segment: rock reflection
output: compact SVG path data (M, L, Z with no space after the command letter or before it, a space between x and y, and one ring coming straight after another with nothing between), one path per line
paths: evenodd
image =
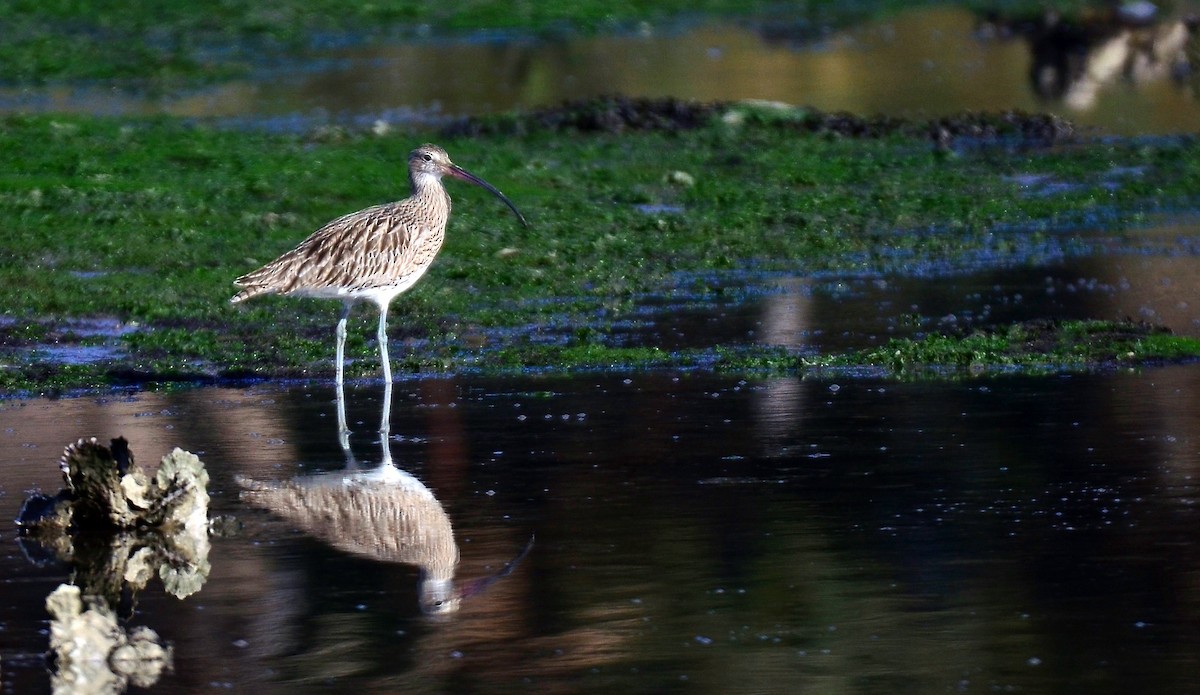
M297 477L286 481L261 481L239 476L243 499L290 521L301 529L346 553L386 562L414 565L420 570L419 606L427 615L447 614L458 610L463 599L481 591L496 579L509 573L524 553L495 576L456 586L454 579L460 556L449 515L431 490L422 481L393 464L389 443L391 384L386 382L380 428L380 464L372 468L360 466L350 446L350 433L346 425L344 392L338 387L339 439L347 459L344 471Z
M1137 86L1169 80L1186 87L1194 71L1195 36L1200 17L1161 19L1151 3L1131 3L1108 13L1079 21L1065 19L1054 12L1048 12L1038 20L1021 22L988 22L986 32L1017 33L1024 35L1029 44L1032 60L1029 76L1034 91L1041 98L1061 102L1072 109L1083 111L1095 108L1101 91L1123 81Z
M813 305L811 280L801 277L786 277L777 281L778 291L767 295L763 305L760 329L757 336L759 344L784 347L795 350L805 347L807 336L811 328Z
M126 631L107 602L96 596L83 597L78 586L61 585L46 599L46 607L52 618L50 625L50 645L55 668L51 676L52 692L56 695L105 695L122 693L131 685L144 688L154 685L164 672L172 669L172 649L163 643L152 629L142 626Z
M791 350L804 349L813 324L813 302L811 280L799 277L791 277L778 280L778 292L767 295L763 303L759 320L758 342L765 345L785 347ZM790 377L765 380L761 394L755 399L755 416L760 425L761 451L767 457L782 456L787 450L780 443L790 436L799 422L797 414L804 400L806 391L799 379Z

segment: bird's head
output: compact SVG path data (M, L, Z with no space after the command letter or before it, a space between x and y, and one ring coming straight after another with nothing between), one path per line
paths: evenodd
M480 186L500 199L513 211L524 226L528 226L526 219L506 196L489 183L453 163L444 149L434 144L425 144L412 151L409 156L409 167L410 177L415 184L421 176L432 176L439 180L444 176L450 176Z

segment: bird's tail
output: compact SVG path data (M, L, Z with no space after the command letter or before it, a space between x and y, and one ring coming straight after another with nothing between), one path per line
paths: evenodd
M230 304L237 304L262 294L268 294L278 292L280 287L273 280L272 266L266 266L236 278L233 283L240 288L238 293L230 299Z
M235 295L230 299L230 304L237 304L262 294L267 294L273 292L272 288L262 285L250 285L244 287Z

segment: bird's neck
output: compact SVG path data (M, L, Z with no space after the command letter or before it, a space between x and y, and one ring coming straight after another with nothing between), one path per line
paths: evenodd
M410 174L410 185L415 199L426 201L431 205L445 204L447 215L450 210L451 203L450 198L443 185L440 177L425 173Z

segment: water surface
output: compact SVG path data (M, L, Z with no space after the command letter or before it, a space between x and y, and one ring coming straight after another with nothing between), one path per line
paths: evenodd
M130 95L120 91L73 87L0 91L0 110L18 111L156 114L225 119L244 124L292 130L330 121L360 124L442 122L445 118L555 105L564 100L615 94L707 100L760 99L855 113L925 118L969 111L1018 109L1055 112L1077 122L1124 134L1195 132L1200 126L1200 110L1187 48L1194 40L1178 20L1165 16L1153 28L1103 27L1085 44L1072 37L1003 38L1000 32L980 30L980 19L963 9L939 7L917 9L843 30L823 32L806 25L697 23L586 37L429 39L375 46L320 49L272 67L265 66L249 78L166 99Z
M1143 321L1166 327L1177 335L1200 336L1200 285L1200 226L1187 217L1162 224L1116 232L1100 228L1060 231L1033 243L1024 231L997 230L996 243L1010 249L1006 253L915 265L898 258L896 267L873 272L800 274L746 269L681 276L675 290L645 297L635 310L619 318L608 339L621 344L652 345L669 350L745 345L782 346L804 352L827 354L878 346L893 338L918 338L931 333L962 334L1034 319Z
M211 578L200 593L181 601L153 589L141 593L130 623L150 625L176 645L176 670L153 689L163 693L227 689L267 692L420 692L601 691L795 692L815 689L867 693L1021 690L1186 691L1200 662L1196 475L1200 470L1200 370L1184 366L1135 372L1041 379L1007 378L932 384L797 379L743 380L672 374L599 375L579 378L429 379L397 383L390 444L394 463L428 485L453 521L463 580L493 574L536 533L534 549L515 570L444 618L426 618L417 607L418 570L347 554L238 499L234 475L284 480L342 468L332 387L293 385L3 403L0 505L11 518L28 489L55 490L61 445L80 434L125 435L145 463L178 445L200 453L211 471L214 512L235 515L246 525L239 537L214 539ZM33 566L18 547L11 528L1 535L0 653L7 692L46 692L44 596L70 576L62 565ZM377 422L381 387L363 383L347 391L353 450L360 464L376 464L382 455L370 432Z

